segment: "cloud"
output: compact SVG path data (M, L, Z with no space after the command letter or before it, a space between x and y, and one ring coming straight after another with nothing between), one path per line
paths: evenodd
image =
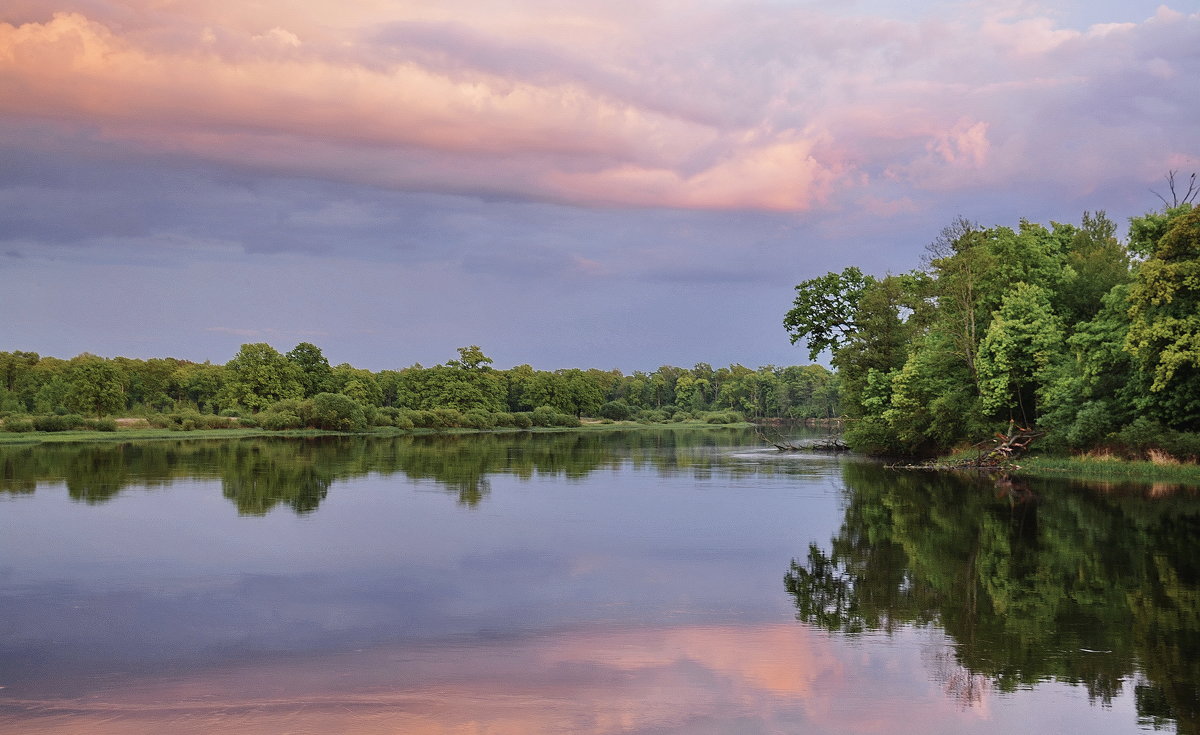
M995 184L1063 175L1080 155L1066 141L1119 139L1152 169L1172 155L1193 154L1186 122L1200 41L1200 17L1163 9L1147 20L1069 28L1035 8L1006 6L998 13L896 20L751 1L707 4L684 14L666 0L575 5L529 2L482 7L472 3L307 4L282 16L267 6L232 9L198 1L167 6L130 0L102 5L81 2L48 16L34 4L11 9L0 29L0 114L11 120L56 120L101 145L128 144L154 154L228 163L282 176L310 176L395 189L468 193L599 206L806 211L828 209L876 176L900 176L919 188ZM1167 134L1132 146L1126 128L1112 123L1132 104L1129 114ZM1097 175L1129 176L1114 164Z

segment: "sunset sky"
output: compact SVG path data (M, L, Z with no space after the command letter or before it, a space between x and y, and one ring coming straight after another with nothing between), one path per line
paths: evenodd
M376 370L447 361L459 346L478 343L499 367L653 369L659 365L807 363L780 326L796 282L852 264L877 274L915 268L925 245L958 214L986 225L1078 220L1084 210L1106 210L1118 223L1159 206L1167 170L1200 171L1200 4L1193 0L930 1L674 0L312 0L302 3L201 0L6 0L0 14L0 350L227 361L243 342L268 342L282 351L309 340L331 360Z

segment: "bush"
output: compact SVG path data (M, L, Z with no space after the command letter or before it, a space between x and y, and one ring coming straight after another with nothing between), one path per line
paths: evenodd
M277 430L298 429L303 427L304 423L300 416L290 411L283 410L277 411L272 410L270 411L264 411L259 414L259 424L262 428L270 430Z
M661 423L666 421L667 415L664 411L651 409L645 409L637 413L637 420L642 423Z
M432 411L422 410L409 411L409 417L415 427L426 428L435 428L437 425L437 418Z
M347 396L335 393L320 393L311 398L312 410L311 425L318 429L341 431L363 431L367 425L366 416L361 404Z
M1200 433L1173 431L1163 438L1162 448L1175 457L1194 462L1200 460Z
M634 414L633 408L623 401L616 400L608 402L602 405L598 413L600 417L616 421L630 420Z
M458 409L450 408L438 408L431 411L432 417L431 428L454 428L464 426L466 421L465 417Z
M580 422L578 418L567 414L560 413L551 406L539 406L530 414L530 418L533 425L547 427L576 427L580 426Z
M81 427L84 422L83 417L77 414L72 414L58 415L54 415L38 416L33 418L33 423L36 430L47 432L55 432L71 430Z
M97 419L85 419L83 423L84 428L94 431L109 432L117 431L117 421L113 418L99 418Z
M3 427L4 431L14 433L27 433L35 431L34 420L27 418L7 418L4 423Z
M533 425L532 415L528 412L518 412L512 414L512 426L521 429L530 429Z
M703 420L709 424L731 424L743 421L743 417L736 412L729 411L727 412L707 412L703 414Z
M496 423L495 419L492 414L482 411L476 410L467 412L464 416L463 426L471 428L482 429L489 429L494 427Z

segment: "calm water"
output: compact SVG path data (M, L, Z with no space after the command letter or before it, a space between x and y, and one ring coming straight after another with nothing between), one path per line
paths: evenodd
M0 448L0 731L7 733L677 733L1126 733L1143 729L1196 733L1200 725L1200 502L1193 490L1163 487L1104 488L896 473L857 459L762 450L751 433L718 430L368 439L198 441Z

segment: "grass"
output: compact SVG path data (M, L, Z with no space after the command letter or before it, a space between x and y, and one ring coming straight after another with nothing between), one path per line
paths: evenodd
M1128 460L1105 454L1062 457L1058 456L1033 456L1018 460L1019 474L1047 477L1061 477L1098 480L1125 480L1149 482L1173 482L1191 485L1200 485L1200 464L1182 462L1163 453L1155 452L1146 460Z
M427 428L401 429L390 427L378 427L362 432L335 432L310 429L285 430L281 431L255 428L178 430L147 428L123 428L107 432L83 430L16 433L0 431L0 446L6 446L87 442L114 442L192 439L236 439L254 437L309 437L352 434L357 435L380 436L488 433L509 433L523 431L542 433L573 431L602 431L659 428L742 428L752 425L748 423L726 424L709 424L702 421L670 422L651 424L629 421L605 423L585 423L580 427L534 427L530 429L499 427L492 429L453 428L440 430Z

